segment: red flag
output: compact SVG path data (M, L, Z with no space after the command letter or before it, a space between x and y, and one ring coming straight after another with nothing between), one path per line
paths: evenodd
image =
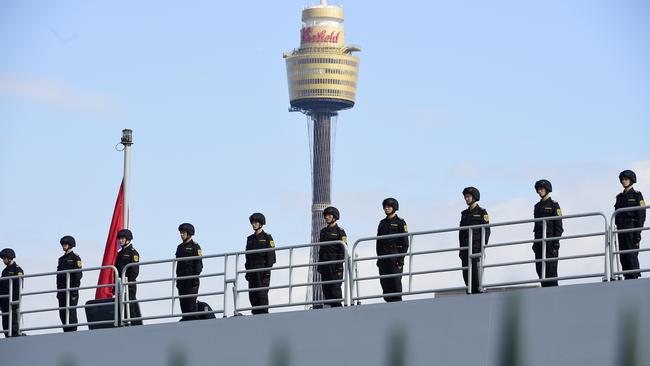
M115 264L117 254L119 247L117 236L118 231L123 230L123 207L124 203L123 194L123 182L120 187L115 206L107 239L102 262L102 266L111 266ZM98 280L98 285L106 285L115 283L115 277L114 272L110 269L101 269ZM96 289L95 299L113 298L113 287L103 287Z

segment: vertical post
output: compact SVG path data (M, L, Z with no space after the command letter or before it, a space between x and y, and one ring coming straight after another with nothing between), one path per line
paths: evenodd
M117 327L119 326L119 322L121 318L121 305L119 299L123 298L122 297L121 281L118 273L116 267L111 268L114 272L115 281L114 284L115 297L114 304L114 311L115 317L114 326Z
M21 328L22 330L24 328L22 312L21 313L22 300L24 284L24 278L21 276L19 280L20 285L19 286L20 291L19 296L17 310L17 316L19 316L19 327L18 331L21 332Z
M227 311L226 313L227 305L227 291L228 283L227 279L228 273L228 255L224 255L224 268L223 272L224 274L223 295L223 317L226 318L227 316ZM239 274L238 275L238 270L239 269L235 268L235 277L237 278ZM237 313L233 313L234 316Z
M288 264L289 268L289 290L288 288L289 295L289 299L288 303L291 304L292 302L292 295L293 283L292 279L293 273L293 248L289 248L289 260Z
M235 271L236 275L233 284L233 315L237 315L238 311L238 300L239 294L237 285L239 276L238 274L239 268L239 254L236 254L235 259Z
M131 303L129 302L125 307L126 320L130 320L131 317L130 308ZM129 285L127 285L123 288L124 296L124 300L128 302L129 300ZM128 283L128 279L126 282Z
M611 266L610 244L611 243L610 239L611 231L610 229L605 218L605 245L604 254L605 258L604 263L604 275L603 282L609 282L611 278L611 267L608 270L608 262Z
M473 258L472 257L473 253L472 249L473 245L473 231L472 229L468 229L468 246L467 250L468 266L467 271L468 275L467 277L468 279L467 284L468 290L468 294L472 294L472 278L473 270L472 266L473 262Z
M344 251L344 255L343 272L343 283L344 291L343 295L344 299L344 306L350 306L350 289L349 282L350 272L350 268L348 267L349 259L345 243L340 241L340 245L343 246Z
M360 297L359 288L359 284L358 277L359 279L358 266L358 253L354 253L354 258L352 259L353 263L354 271L354 277L352 281L353 281L354 285L354 289L357 297ZM361 304L360 300L357 300L356 305L360 305Z
M412 253L413 249L413 238L412 234L408 234L409 246L409 254L408 252L409 260L409 270L408 275L409 273L408 282L408 291L411 292L412 290L412 280L413 276L412 271L413 266L412 265L413 257ZM400 277L400 282L402 278L403 277Z
M620 251L618 240L618 227L614 224L615 229L612 230L613 247L611 248L612 252L612 262L613 260L611 271L612 269L612 275L613 279L617 280L621 280L623 275L620 273L621 269L620 260L620 255L619 251ZM616 214L615 212L614 217L615 218Z
M69 325L69 310L70 303L69 305L70 291L69 293L70 285L70 272L66 272L66 286L65 297L66 315L65 319L66 321L66 325Z
M481 259L478 264L478 292L483 292L483 261L485 258L485 226L481 226Z
M131 152L130 150L133 143L132 136L132 130L128 129L124 129L122 132L122 137L121 142L124 147L124 165L123 188L123 228L126 229L129 227L129 192L130 187L129 183L130 179L130 156Z
M9 298L7 299L8 309L8 322L9 320L8 332L6 335L7 338L12 337L13 333L12 327L13 319L13 310L12 312L13 304L13 279L9 280L9 289L8 294Z
M175 285L177 280L176 277L176 268L177 262L175 258L172 262L172 271L171 278L173 279L171 282L171 290L172 288L171 298L172 302L171 303L171 315L174 315L175 295Z
M546 278L546 248L547 242L546 244L547 231L546 220L545 217L542 221L542 228L543 232L542 239L542 271L541 280L542 278L541 284L544 284L543 283Z

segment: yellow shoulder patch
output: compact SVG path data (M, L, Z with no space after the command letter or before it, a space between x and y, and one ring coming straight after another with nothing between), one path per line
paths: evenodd
M645 206L645 201L643 200L640 201L640 206Z
M22 272L18 272L17 275L20 276L24 275L24 273Z
M343 242L347 244L347 236L343 236L341 239Z
M79 260L75 263L77 264L77 268L82 268L82 262L83 261Z
M562 212L560 208L558 208L556 212L557 217L558 216L562 216Z
M139 262L139 257L138 255L134 255L133 258L134 262Z
M489 216L488 214L484 214L483 216L483 220L487 223L489 223Z
M202 250L200 249L198 249L198 256L202 256Z
M275 247L275 243L272 239L269 244L271 248L274 248Z
M406 225L404 225L404 232L407 233L408 231L408 226Z

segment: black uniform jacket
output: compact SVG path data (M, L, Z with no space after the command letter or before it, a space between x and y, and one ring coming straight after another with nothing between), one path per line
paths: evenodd
M489 224L489 216L486 210L478 205L473 208L468 208L461 212L460 227L484 224ZM481 229L472 229L472 253L478 253L481 249ZM469 242L469 230L459 230L459 239L460 247L467 247ZM489 227L484 229L485 231L485 239L484 243L487 245L491 231ZM464 250L459 252L459 256L463 256L467 253Z
M276 257L275 250L263 252L246 254L245 269L251 269L266 268L271 267L276 261ZM253 234L247 237L246 250L258 250L276 247L274 241L271 235L263 231L258 234L253 233Z
M72 251L65 254L58 259L57 271L76 269L82 269L82 262L80 257ZM84 274L81 271L77 272L72 272L69 274L70 280L70 287L80 287L81 279ZM66 273L56 275L57 289L61 289L66 288Z

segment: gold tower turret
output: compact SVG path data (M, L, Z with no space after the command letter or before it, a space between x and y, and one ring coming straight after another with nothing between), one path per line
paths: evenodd
M336 111L350 108L355 104L359 58L351 54L356 51L361 51L358 47L345 45L345 38L343 10L340 6L327 5L326 1L321 1L320 5L305 8L302 13L302 27L300 33L301 42L299 48L285 54L291 108L303 111L323 110Z

